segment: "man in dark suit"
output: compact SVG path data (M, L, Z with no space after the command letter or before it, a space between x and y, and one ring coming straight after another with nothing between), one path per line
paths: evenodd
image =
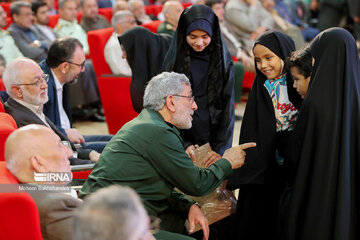
M76 80L80 73L84 71L85 55L80 41L74 38L62 38L54 41L49 49L46 61L41 62L40 65L45 74L49 74L48 89L48 94L49 100L44 106L43 112L57 127L62 132L67 135L67 136L72 142L82 144L84 148L90 148L102 153L102 151L108 141L111 139L112 135L95 135L83 136L74 128L72 128L72 121L70 111L68 92L68 84ZM83 94L88 94L88 92L83 92Z
M15 60L9 64L4 74L4 81L8 95L10 96L4 106L6 112L14 118L18 127L20 127L31 124L39 124L44 125L50 128L59 136L62 141L68 141L71 145L72 149L76 152L77 157L71 159L71 165L77 164L92 163L91 161L81 159L90 159L97 162L100 154L93 150L89 149L75 148L74 144L70 142L66 135L59 131L55 125L42 112L43 105L48 100L47 91L47 85L46 81L49 75L45 75L37 63L32 60L25 58L21 58ZM21 72L17 71L21 68Z
M33 198L37 206L40 218L41 230L43 238L48 240L55 239L72 239L72 230L74 210L83 203L77 198L75 190L71 192L71 188L66 186L60 186L69 192L57 192L46 190L40 190L39 184L51 184L54 188L60 184L66 184L66 182L57 182L53 179L51 182L47 179L37 178L35 173L70 173L70 167L68 159L72 154L69 148L62 144L61 139L50 129L41 125L29 125L18 129L9 136L5 144L5 156L6 166L13 175L18 179L20 183L25 184L24 188L29 190L28 192Z
M46 54L51 42L41 36L37 29L33 28L33 15L30 4L26 2L18 1L20 2L14 2L11 4L10 13L13 22L8 29L8 30L14 39L17 46L23 54L23 55L32 59L38 62L46 58Z

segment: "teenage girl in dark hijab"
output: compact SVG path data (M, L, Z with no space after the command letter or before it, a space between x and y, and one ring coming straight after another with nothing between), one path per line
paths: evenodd
M240 134L240 143L251 142L257 142L257 147L248 150L245 165L234 173L227 183L230 189L240 188L237 207L238 227L238 239L252 240L275 239L277 232L277 221L279 201L286 184L286 172L284 168L284 161L288 139L294 126L297 114L297 110L301 104L301 98L293 87L293 80L284 67L284 61L295 48L293 40L285 34L275 31L269 31L260 36L256 41L253 50L255 57L256 77L249 95L245 111Z
M124 49L126 54L126 57L132 70L132 77L130 87L130 91L133 107L136 112L140 113L143 108L143 97L145 88L147 83L153 77L160 73L162 63L169 46L171 40L171 36L166 34L154 34L147 29L142 27L135 27L117 38Z
M234 81L231 56L222 40L218 19L210 7L203 5L195 5L185 9L180 17L178 27L163 64L163 70L183 73L191 80L193 94L198 107L193 116L192 129L181 131L181 135L185 143L185 147L189 150L195 144L201 145L209 142L213 150L218 153L216 158L232 145L232 137L234 122L234 108L233 89Z
M315 61L308 91L299 114L297 123L289 144L289 154L292 170L290 186L283 199L290 200L282 227L281 239L304 240L314 239L329 240L351 240L360 239L360 85L360 66L358 53L354 39L346 30L339 28L331 28L320 33L312 42L309 49Z

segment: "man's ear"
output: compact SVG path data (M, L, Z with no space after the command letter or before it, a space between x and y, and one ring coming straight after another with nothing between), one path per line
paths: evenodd
M177 107L177 101L174 99L176 98L170 95L169 94L166 98L165 103L170 112L174 113L176 111Z
M22 90L20 87L21 86L11 86L11 90L17 98L23 99L23 95Z
M68 62L64 62L60 64L60 69L61 73L65 74L69 71L70 65Z
M34 172L48 172L48 170L45 163L46 162L45 159L41 158L39 155L35 155L31 157L30 162L31 166L34 170Z

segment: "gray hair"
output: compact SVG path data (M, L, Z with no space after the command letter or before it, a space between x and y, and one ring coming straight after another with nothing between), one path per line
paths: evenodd
M139 198L134 190L126 186L113 185L109 187L103 188L97 191L85 199L84 203L76 212L74 220L74 225L73 240L110 240L115 239L128 240L132 239L135 229L137 229L141 219L147 218L147 214Z
M63 9L66 2L71 1L77 2L75 1L77 0L59 0L58 4L58 8L61 9Z
M31 9L31 4L27 2L21 1L18 1L11 3L10 8L10 13L11 19L13 14L20 15L20 9L23 7L27 7Z
M6 90L7 94L12 97L13 97L12 89L12 85L22 83L22 82L19 76L23 67L26 63L32 63L37 64L36 62L31 59L27 58L17 58L8 64L3 74L3 80Z
M155 111L159 111L163 108L165 104L165 100L168 95L179 95L184 89L184 85L191 86L190 82L186 75L173 72L164 72L152 78L147 85L145 91L143 104L144 108L149 108Z
M111 20L111 23L114 29L116 29L117 24L121 23L127 15L128 16L133 16L133 15L130 11L126 10L121 10L123 11L117 11L113 16Z
M137 2L141 2L144 6L145 5L143 1L144 0L131 0L129 1L128 2L128 6L130 11L132 12L133 10L133 4Z

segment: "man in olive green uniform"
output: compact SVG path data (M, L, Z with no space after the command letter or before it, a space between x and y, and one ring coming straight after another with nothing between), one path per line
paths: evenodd
M184 228L184 220L188 217L190 225L190 234L195 228L195 224L199 223L207 240L209 233L209 228L206 219L198 206L194 202L183 195L174 191L175 187L187 194L197 196L203 196L215 190L235 169L240 167L244 164L245 156L244 148L255 147L256 143L249 143L226 150L222 158L207 168L199 168L194 165L191 158L185 152L185 148L178 129L189 129L192 125L192 116L197 107L193 97L190 83L186 76L182 74L163 72L151 80L147 85L144 96L144 108L138 117L128 123L113 137L104 150L99 160L80 192L80 198L99 189L113 184L126 185L135 189L140 196L150 216L156 216L162 219L161 229L173 232L182 233Z
M89 48L88 44L87 35L84 29L78 24L77 19L76 1L74 0L60 0L59 3L59 10L60 18L57 24L54 29L55 32L61 37L70 37L75 38L79 40L83 46L83 51L84 49L85 54L89 54Z
M180 16L183 10L183 7L181 3L177 1L172 0L166 2L163 7L162 13L164 14L165 20L162 24L160 24L157 30L157 33L166 33L172 36L174 35L177 27Z

